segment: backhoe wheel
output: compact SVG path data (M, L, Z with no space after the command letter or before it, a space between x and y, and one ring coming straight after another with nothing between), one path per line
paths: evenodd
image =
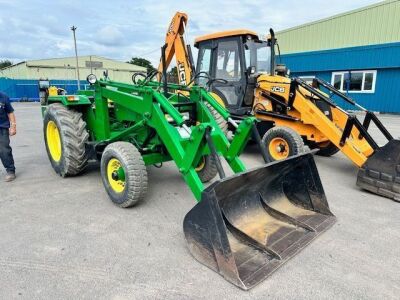
M77 175L85 169L88 161L88 156L85 145L88 140L89 135L86 129L86 124L82 118L82 114L66 107L61 104L57 103L48 106L44 118L44 136L47 153L52 166L56 172L58 174L64 177Z
M328 157L333 155L340 151L340 149L330 141L327 141L327 142L319 144L318 146L319 150L316 154L320 156Z
M205 102L205 104L213 116L215 120L219 127L225 135L228 133L228 124L226 120L207 102Z
M204 183L211 181L217 175L218 171L217 169L215 160L213 156L209 155L202 157L198 165L195 169L196 170L201 181Z
M305 151L304 144L301 136L292 129L287 127L273 127L267 131L264 135L262 139L262 144L266 146L267 151L267 155L270 162L274 161L288 158L288 157L302 153Z
M101 163L101 175L104 187L112 201L117 205L124 208L130 207L136 204L144 198L147 191L147 171L141 155L137 148L130 143L126 142L116 142L107 146L102 154Z

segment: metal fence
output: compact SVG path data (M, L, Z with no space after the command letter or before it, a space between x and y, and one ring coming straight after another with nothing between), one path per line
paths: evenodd
M0 91L7 94L12 102L18 102L32 102L39 101L39 97L38 80L11 79L7 78L0 78ZM70 94L74 94L78 89L76 80L51 80L49 85L64 89ZM86 81L80 81L81 89L87 89L88 85Z

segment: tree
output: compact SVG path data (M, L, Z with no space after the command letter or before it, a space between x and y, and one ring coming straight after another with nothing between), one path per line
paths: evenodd
M177 67L175 66L173 67L172 67L168 73L168 75L177 77L178 76Z
M10 60L4 59L6 60L0 60L0 69L1 69L11 66L13 64Z
M179 83L178 76L177 67L175 66L171 68L167 73L167 78L168 82L174 83L178 84Z
M148 73L154 70L156 70L153 66L151 62L148 60L144 58L135 57L131 57L133 58L127 63L133 64L139 66L145 67L146 68Z

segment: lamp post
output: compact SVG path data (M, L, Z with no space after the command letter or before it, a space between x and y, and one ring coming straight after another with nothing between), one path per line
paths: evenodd
M72 26L71 29L73 33L74 42L75 50L76 63L76 67L77 85L79 91L80 89L80 79L79 72L78 55L77 51L76 34L75 34L77 27L73 26Z

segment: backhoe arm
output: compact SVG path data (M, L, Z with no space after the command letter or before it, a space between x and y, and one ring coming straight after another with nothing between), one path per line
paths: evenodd
M191 81L194 69L193 59L191 53L190 46L185 44L184 35L188 17L185 13L177 12L173 18L168 28L165 41L166 46L165 53L165 57L166 61L165 68L168 68L174 56L175 56L176 60L176 65L178 74L178 78L179 84L183 85L187 85ZM163 65L161 61L158 68L159 74L158 76L161 76L163 69Z

